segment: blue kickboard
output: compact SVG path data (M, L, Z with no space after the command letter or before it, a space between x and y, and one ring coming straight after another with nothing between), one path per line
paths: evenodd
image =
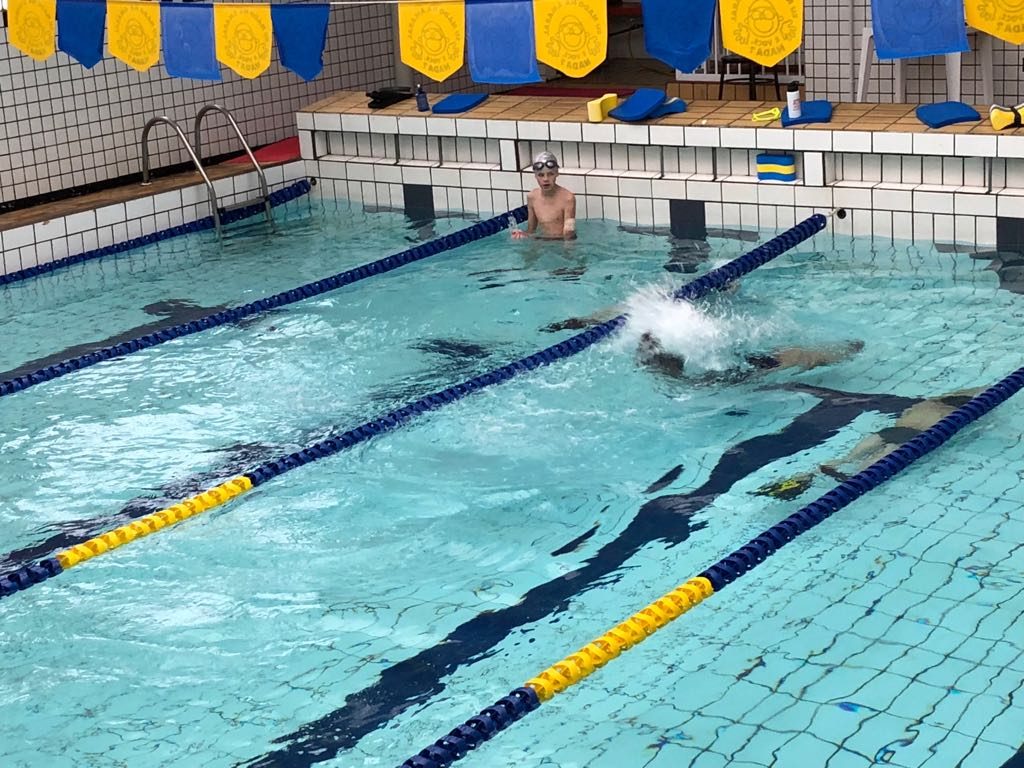
M665 104L667 96L664 90L649 88L639 88L619 105L609 112L610 116L620 121L633 122L650 118L657 109Z
M433 112L439 114L453 114L467 111L477 106L489 97L487 93L478 93L476 94L450 94L435 104L432 109Z
M956 101L949 101L940 103L919 106L916 110L916 115L921 122L932 128L938 128L957 123L968 121L981 121L981 116L974 108L964 103Z
M650 119L659 118L671 114L683 113L687 111L687 105L684 100L677 98L672 98L655 109L647 118Z
M801 115L797 118L790 118L787 106L782 113L782 126L787 127L794 125L824 122L830 122L833 111L833 105L828 100L816 100L801 103Z

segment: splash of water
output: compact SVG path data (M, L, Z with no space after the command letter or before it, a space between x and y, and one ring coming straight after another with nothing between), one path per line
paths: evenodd
M727 297L697 304L673 300L667 290L657 286L640 288L627 300L625 308L630 320L617 338L619 351L633 353L641 336L649 332L659 340L665 352L685 356L688 371L722 371L741 364L745 353L761 351L771 346L771 340L779 330L772 321L747 315L736 309Z

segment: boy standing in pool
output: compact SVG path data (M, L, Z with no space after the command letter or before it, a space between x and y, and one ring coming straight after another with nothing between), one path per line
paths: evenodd
M527 230L513 229L512 236L515 240L534 236L544 239L558 239L567 240L576 238L575 219L576 203L574 193L557 184L559 169L558 161L552 153L545 151L537 155L532 166L539 187L531 192L527 196L528 215Z

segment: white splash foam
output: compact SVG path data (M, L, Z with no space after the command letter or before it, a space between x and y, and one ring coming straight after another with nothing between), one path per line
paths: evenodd
M727 297L696 305L688 302L672 300L668 290L659 286L649 286L639 290L627 299L625 310L629 316L628 324L617 337L617 345L620 351L631 354L635 352L640 336L649 332L657 338L666 352L686 357L688 371L721 371L735 366L743 360L743 353L764 349L771 345L770 339L779 331L773 322L747 315L738 310Z

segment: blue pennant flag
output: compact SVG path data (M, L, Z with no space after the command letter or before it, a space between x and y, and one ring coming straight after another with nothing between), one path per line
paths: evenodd
M466 0L465 11L467 56L472 79L477 83L510 84L541 82L536 56L532 0Z
M218 81L222 79L220 66L215 55L214 14L212 5L195 3L161 3L162 46L165 70L173 77L200 80Z
M102 59L104 31L106 16L106 0L58 0L56 7L56 16L58 32L58 48L69 55L87 68L92 68Z
M281 63L286 68L308 81L318 76L323 68L322 56L325 46L330 10L329 4L271 4L272 25Z
M877 57L884 60L922 57L968 51L966 28L964 0L872 0L872 21Z
M706 62L710 55L716 8L716 0L688 0L684 9L677 0L641 0L645 48L651 56L683 72L692 72Z

